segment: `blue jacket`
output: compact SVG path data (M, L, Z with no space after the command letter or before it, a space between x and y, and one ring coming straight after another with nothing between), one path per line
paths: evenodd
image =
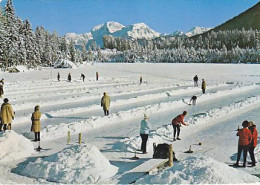
M141 121L140 134L149 134L149 132L151 128L151 126L148 120L146 119L145 119Z

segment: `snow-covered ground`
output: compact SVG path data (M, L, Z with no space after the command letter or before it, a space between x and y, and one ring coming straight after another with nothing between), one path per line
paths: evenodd
M253 168L232 168L226 164L235 163L238 139L235 130L245 120L252 120L257 126L260 122L260 65L204 64L101 64L95 63L82 65L75 69L59 69L43 68L38 71L28 71L13 74L5 73L0 73L1 78L5 78L4 93L3 98L7 97L10 101L16 114L12 127L15 132L8 132L0 134L0 170L4 175L0 179L0 183L46 183L50 182L65 183L118 183L125 184L133 181L132 169L152 157L152 142L172 144L178 161L172 168L168 168L140 178L136 183L207 183L259 183L260 179L254 175L259 174L260 168L258 164ZM140 148L139 126L144 113L149 115L152 128L148 142L148 154L137 154L140 159L136 161L131 159L135 151ZM30 131L31 125L30 119L34 106L39 104L41 106L42 118L41 145L44 150L37 152L33 151L32 146L37 147L37 143L29 141L35 137ZM171 120L185 110L189 113L184 119L188 126L181 128L181 141L172 142L172 131ZM110 115L105 117L99 103L103 92L107 92L111 99ZM200 87L194 87L192 79L196 74L199 78L199 83L204 78L207 85L206 94L202 95ZM198 95L196 106L186 104L192 95ZM82 133L83 144L78 146L78 133ZM67 131L71 132L71 145L67 144ZM260 149L258 145L255 151L258 162L260 158ZM95 74L98 70L100 76L99 81L95 81ZM72 76L72 83L66 81L69 72ZM191 147L194 152L190 154L183 153ZM86 78L84 83L80 78L81 73L85 74ZM56 78L58 71L62 77L59 83ZM144 83L140 85L139 80L140 74L143 78Z

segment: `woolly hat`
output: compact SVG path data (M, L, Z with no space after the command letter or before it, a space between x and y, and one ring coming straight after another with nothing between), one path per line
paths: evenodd
M148 119L150 117L146 114L144 114L144 119Z
M38 105L35 106L35 111L40 109L40 106Z

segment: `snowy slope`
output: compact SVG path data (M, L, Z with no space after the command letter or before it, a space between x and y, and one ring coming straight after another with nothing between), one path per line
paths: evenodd
M81 34L71 33L67 33L65 36L67 43L72 42L70 41L74 41L76 45L81 45L86 44L91 40L93 39L92 34L90 33Z

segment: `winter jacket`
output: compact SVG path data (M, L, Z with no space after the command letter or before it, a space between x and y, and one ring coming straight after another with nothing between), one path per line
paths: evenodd
M251 131L247 128L242 128L244 129L239 129L237 133L237 136L239 136L239 145L246 146L244 145L248 145L250 144L252 140L252 136Z
M204 80L202 83L201 89L206 89L206 82Z
M12 123L12 121L14 118L14 113L12 107L9 103L3 103L1 107L1 118L2 124L8 124Z
M198 81L198 77L196 76L192 79L197 82Z
M250 130L252 134L252 142L251 143L253 147L256 147L257 143L258 132L257 131L255 126L253 127L249 127Z
M151 126L148 120L146 119L145 119L141 121L140 132L140 134L149 134L149 132L151 128Z
M102 109L109 110L110 104L110 97L106 94L102 97L101 102L101 106L104 108Z
M184 120L185 115L181 114L182 115L179 115L172 120L172 125L176 125L181 124L186 125L183 120Z
M41 128L40 117L41 119L41 112L38 110L36 110L36 111L32 113L32 117L31 118L32 122L31 131L34 132L40 132Z

